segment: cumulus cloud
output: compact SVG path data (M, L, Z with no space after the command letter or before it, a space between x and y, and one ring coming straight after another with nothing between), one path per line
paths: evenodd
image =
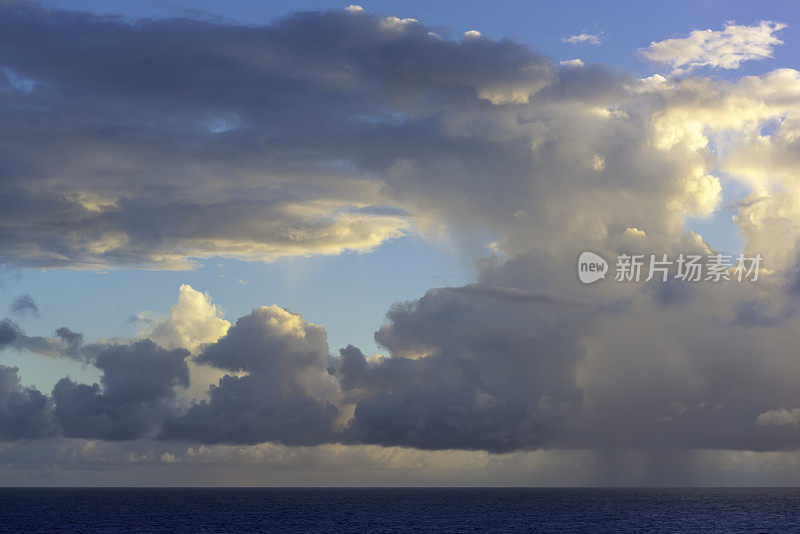
M189 373L185 360L189 353L185 349L165 350L147 339L128 345L112 345L99 349L93 363L102 373L101 384L79 384L68 378L63 378L54 387L52 397L55 404L54 414L64 434L69 437L77 437L115 440L154 436L167 414L174 410L175 386L189 386Z
M410 446L428 449L483 449L495 452L543 446L562 430L568 417L580 403L580 395L571 378L571 368L583 355L583 348L577 343L582 327L574 322L574 311L556 304L471 293L433 290L416 302L394 307L388 314L389 321L376 335L376 340L387 348L394 357L368 362L351 349L344 353L335 374L346 389L372 392L358 400L349 431L358 442Z
M369 358L352 345L330 357L324 329L278 306L260 307L237 321L220 340L206 345L196 360L223 372L206 399L197 399L187 407L177 393L189 386L189 352L184 349L165 350L149 340L83 346L102 375L100 383L90 385L63 378L50 397L20 385L13 369L4 392L10 405L38 411L20 436L61 436L109 440L151 439L207 444L255 444L267 442L309 446L327 443L364 444L432 450L461 449L503 453L523 449L557 448L598 449L637 448L782 450L797 443L785 413L770 413L767 407L799 401L790 388L771 387L790 376L794 346L792 330L746 332L732 324L720 324L714 307L736 302L722 292L703 293L709 308L687 307L679 314L670 314L645 291L634 299L634 310L567 301L495 287L492 280L515 277L518 263L486 266L479 283L483 288L433 290L417 301L394 306L376 337L392 356ZM714 329L721 335L710 340L704 333ZM741 385L734 391L724 385L732 381ZM75 338L76 334L62 330L62 338ZM524 265L533 265L534 256L525 256ZM776 430L765 433L757 430L771 426ZM750 356L761 349L758 361Z
M743 61L771 58L774 47L784 43L775 34L787 26L782 22L762 21L758 25L750 26L729 24L722 30L694 30L686 38L673 38L651 43L647 49L641 50L642 56L650 61L669 66L675 74L685 73L700 67L707 67L727 69L738 69Z
M196 290L186 283L179 287L178 301L167 312L164 316L154 321L152 326L140 333L140 336L151 340L167 349L184 348L192 352L197 352L203 345L215 342L225 334L230 326L229 322L222 317L222 311L211 302L209 295Z
M230 322L223 318L222 310L212 303L209 295L196 290L186 283L179 287L178 301L161 317L153 317L145 315L142 322L148 326L139 333L139 337L151 340L160 346L171 350L181 348L185 349L194 354L198 353L203 347L220 339L230 327ZM225 373L219 369L199 362L192 357L187 362L191 379L189 388L181 392L181 396L189 402L207 397L209 386L217 383Z
M222 339L206 348L198 358L198 362L209 364L229 372L244 372L243 376L226 375L210 390L209 399L193 406L182 416L170 421L164 432L164 438L193 440L209 443L257 443L271 441L289 444L315 444L331 440L339 412L337 405L340 388L327 369L328 347L324 328L305 321L299 316L276 306L258 308L247 316L240 318Z
M48 396L33 388L21 386L18 368L0 365L0 439L8 441L26 438L41 438L54 435L57 429L52 416L52 405Z

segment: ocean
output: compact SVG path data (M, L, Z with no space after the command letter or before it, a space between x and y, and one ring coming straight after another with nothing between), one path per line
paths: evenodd
M377 532L418 533L519 532L622 532L631 533L654 532L750 533L800 532L800 488L629 489L453 488L331 489L217 488L213 489L49 488L45 489L5 488L0 489L0 530L16 532L320 532L353 533Z

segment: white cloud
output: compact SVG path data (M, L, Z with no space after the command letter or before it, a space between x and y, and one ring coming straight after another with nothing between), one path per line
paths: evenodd
M406 26L418 22L418 20L413 18L401 18L394 16L388 16L383 18L381 22L381 26L385 29L393 30L398 31L405 29Z
M643 231L635 227L629 227L623 232L623 236L629 238L642 238L646 237L646 232Z
M216 342L229 330L231 323L222 317L222 311L212 303L209 295L196 290L186 283L179 287L178 301L167 312L164 316L155 320L153 326L143 331L140 336L151 340L168 349L184 348L195 354L205 345ZM217 383L226 373L207 365L198 364L194 359L188 359L187 363L190 376L189 388L179 388L179 398L186 404L206 398L210 385Z
M142 332L141 336L152 340L161 346L169 349L184 348L192 352L196 352L205 344L215 342L226 333L231 324L226 320L222 318L222 311L211 302L209 295L199 292L186 283L179 287L179 294L177 303L170 308L163 318L158 319L152 328Z
M580 44L587 44L597 46L601 44L602 33L596 34L582 33L561 38L562 42L575 45Z
M796 426L800 421L800 409L797 408L789 410L785 409L772 410L759 414L755 422L760 426L777 426L781 427L786 426Z
M784 23L767 21L763 21L757 25L751 26L729 24L721 31L709 30L694 30L686 38L674 38L651 43L649 47L641 51L642 56L653 62L666 65L676 74L684 73L700 67L709 67L727 69L737 69L743 61L758 60L771 57L774 46L784 43L773 34L786 27Z

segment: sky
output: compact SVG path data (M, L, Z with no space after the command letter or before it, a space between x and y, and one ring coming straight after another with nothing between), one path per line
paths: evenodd
M133 335L137 327L129 317L146 310L163 313L175 299L178 284L188 283L214 295L215 302L232 317L238 317L267 301L301 311L312 321L325 324L333 351L353 343L370 353L382 352L372 338L392 302L414 299L431 287L475 282L474 261L490 251L484 247L495 240L487 231L483 242L453 242L452 235L433 240L411 235L389 242L367 255L349 251L333 257L279 258L269 263L254 263L218 258L202 261L203 268L188 272L171 273L125 269L85 271L36 272L7 269L1 274L2 290L8 300L21 293L36 296L50 313L16 318L23 327L49 331L69 320L89 338ZM619 2L619 10L610 11L594 2L500 2L492 5L458 2L361 2L366 10L406 18L410 17L454 35L475 29L493 39L512 38L559 61L578 58L646 78L659 70L637 55L653 41L682 36L693 29L722 28L727 20L751 23L761 20L779 20L791 25L799 16L788 1L755 5L751 2L686 2L678 9L667 4L645 5L640 2ZM127 19L185 17L228 21L257 27L298 11L340 9L349 5L326 2L208 2L44 1L41 6L119 16ZM743 244L727 208L708 216L687 219L686 224L721 250L736 254ZM799 56L798 45L788 41L757 63L744 62L734 75L759 73L774 67L790 65ZM41 369L30 380L50 388L60 376L58 370ZM731 206L745 196L747 190L734 182L724 192L724 205ZM78 309L74 303L86 287L97 288L106 299L89 299ZM601 44L564 42L565 37L596 34ZM340 313L338 303L350 297L360 305L346 314ZM712 76L734 76L729 70L715 70ZM392 272L393 285L383 283L388 269ZM325 298L317 298L317 285L325 288ZM405 265L399 272L391 267L401 262ZM59 302L70 302L69 307L59 306Z
M798 286L800 91L800 10L789 1L644 3L548 2L197 2L0 2L0 122L0 290L7 318L0 323L0 472L10 485L524 485L797 484L800 437L800 369L795 358ZM761 277L746 282L615 281L613 258L631 254L762 257ZM593 251L610 262L606 279L587 286L574 273L581 251Z

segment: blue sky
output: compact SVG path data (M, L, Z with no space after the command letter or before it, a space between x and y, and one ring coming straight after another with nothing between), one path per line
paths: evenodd
M176 302L179 284L188 283L197 290L208 292L232 322L259 306L277 304L303 314L309 321L325 325L332 353L352 343L371 353L381 352L371 336L384 321L384 314L394 302L416 299L431 287L458 285L475 281L475 275L471 260L451 243L428 241L411 236L384 244L372 253L347 252L336 256L317 256L279 259L273 263L220 259L203 260L196 270L175 272L132 269L117 269L100 272L73 270L16 270L4 272L2 290L8 304L19 294L31 294L39 308L39 317L25 313L14 320L28 331L48 335L56 328L65 325L82 332L87 339L133 336L140 326L130 318L140 312L162 313ZM18 352L11 357L23 369L26 381L48 389L66 372L73 376L95 378L93 371L65 361L56 363L50 358ZM385 284L391 272L392 284Z
M367 10L396 16L415 18L426 24L448 28L456 35L475 28L492 39L511 38L524 42L555 59L570 59L577 56L642 75L651 74L654 68L637 59L635 51L649 45L651 41L684 36L694 29L720 29L728 20L743 24L752 24L762 20L786 21L790 28L784 32L787 44L775 50L773 59L746 66L745 70L763 71L775 66L789 64L797 57L797 45L789 38L800 19L800 10L792 0L776 0L761 2L710 0L671 2L616 1L612 2L572 1L514 1L504 0L488 3L410 0L402 2L380 1L364 1L359 3ZM248 24L263 24L294 11L343 8L351 3L323 1L269 2L233 0L224 2L209 1L131 2L120 0L99 1L59 0L42 3L50 6L117 14L132 18L178 16L184 13L197 16L197 10ZM559 41L563 37L585 32L603 35L602 46L573 46Z

